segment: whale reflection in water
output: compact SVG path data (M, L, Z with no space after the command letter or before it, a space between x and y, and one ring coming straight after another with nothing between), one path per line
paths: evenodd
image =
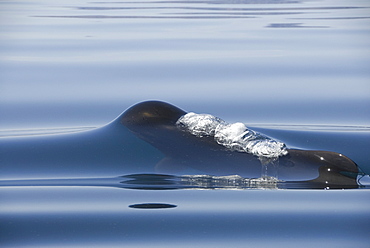
M198 115L186 112L168 103L157 101L147 101L132 106L112 122L103 127L81 132L55 135L43 135L31 137L6 137L0 139L0 171L3 179L13 178L58 177L73 177L101 175L112 175L125 172L128 176L114 177L115 183L101 186L150 189L181 188L330 188L357 188L358 167L353 161L341 154L329 151L302 150L287 148L284 143L275 140L247 128L241 123L229 124L216 117L208 115ZM67 185L72 185L78 181L77 185L85 185L86 180L68 181ZM36 181L28 180L27 185L39 185ZM53 182L49 181L45 184L52 185L58 184L58 179ZM93 184L98 185L101 180L93 180ZM59 181L63 186L66 181Z

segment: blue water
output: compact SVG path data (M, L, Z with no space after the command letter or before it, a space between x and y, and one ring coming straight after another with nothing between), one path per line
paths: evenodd
M145 181L144 190L128 185L144 185L141 180L119 184L117 177L149 171L138 169L126 170L122 163L134 165L156 163L160 157L155 149L135 138L130 138L125 146L131 159L122 162L119 151L102 133L101 139L90 144L93 150L84 154L84 164L75 159L78 155L67 157L62 154L73 154L73 146L65 147L59 152L45 156L45 150L54 142L65 133L90 130L108 123L133 104L150 99L160 99L197 113L209 113L231 122L240 121L253 129L285 142L288 147L332 151L348 155L365 173L370 173L368 149L370 137L370 45L370 5L368 1L288 1L283 0L163 1L41 1L20 2L0 1L0 142L6 149L34 154L33 160L21 153L6 154L11 166L1 172L0 189L0 247L220 247L230 246L239 247L320 247L369 247L370 200L368 189L324 190L279 190L274 187L250 188L234 184L210 185L203 182L166 191L162 180ZM66 186L64 181L40 186L40 180L73 179L72 186ZM16 181L11 187L8 180L34 179L39 183ZM153 203L168 204L175 207L155 209ZM136 209L131 205L148 203L147 208ZM104 154L94 149L108 144ZM135 149L144 145L147 155ZM89 178L94 182L86 185L80 181Z

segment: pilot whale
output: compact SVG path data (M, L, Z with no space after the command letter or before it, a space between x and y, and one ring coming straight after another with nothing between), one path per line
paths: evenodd
M183 110L167 103L156 101L148 101L133 106L127 110L120 119L121 123L137 136L157 148L167 156L157 164L157 170L161 172L177 173L182 170L190 168L199 170L203 173L213 175L240 175L246 177L261 177L261 162L259 158L250 154L230 150L220 145L211 137L205 136L200 138L179 129L177 123L180 117L184 116L187 113ZM331 185L352 185L357 186L356 178L358 171L357 165L350 159L342 154L330 151L287 149L288 154L278 158L278 178L282 180L293 181L304 181L308 183L322 184L320 186Z
M253 154L232 150L217 143L213 137L207 136L198 137L179 128L178 120L188 112L170 104L159 101L146 101L132 106L110 123L102 127L82 132L52 135L43 135L31 137L12 137L0 138L0 178L7 178L61 177L112 176L133 173L161 173L175 175L209 175L218 176L237 175L248 178L261 178L261 159ZM359 170L356 164L343 154L327 151L302 150L287 148L287 153L279 157L273 164L276 168L279 180L301 182L315 185L319 187L349 188L358 187L356 179Z

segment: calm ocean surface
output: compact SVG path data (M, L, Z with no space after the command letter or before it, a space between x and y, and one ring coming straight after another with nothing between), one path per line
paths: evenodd
M339 152L351 158L366 174L370 174L370 2L366 0L345 1L339 0L298 1L292 0L96 1L31 1L0 1L0 149L19 151L25 147L29 153L42 154L45 148L44 139L55 143L67 133L87 130L107 124L133 104L152 99L166 101L188 111L213 114L229 122L239 121L254 129L284 142L290 147ZM113 155L117 152L106 144L103 159L89 159L96 151L84 155L89 164L80 163L73 167L77 157L49 156L47 161L35 155L35 160L25 162L21 153L0 152L0 205L0 247L272 247L370 247L370 199L369 188L338 190L281 190L267 187L249 189L235 185L197 185L190 187L166 187L171 180L127 179L127 175L147 172L122 168ZM148 159L157 156L157 150L148 146L144 152L134 148L142 142L132 138L135 144L130 147L134 165L153 162ZM76 146L64 147L72 154Z

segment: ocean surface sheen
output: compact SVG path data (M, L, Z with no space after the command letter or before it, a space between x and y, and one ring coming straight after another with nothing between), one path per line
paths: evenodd
M0 1L0 247L7 247L236 247L369 247L370 209L369 185L370 163L369 153L370 141L370 3L366 0L345 1L341 0L237 0L63 1ZM290 149L330 151L345 155L361 169L355 188L333 187L308 187L298 179L290 183L279 181L268 182L236 175L221 175L199 174L195 171L160 173L156 171L157 164L167 158L165 154L126 128L116 125L115 118L132 105L147 100L161 100L175 105L186 111L217 116L229 123L240 122L245 127L282 142Z

